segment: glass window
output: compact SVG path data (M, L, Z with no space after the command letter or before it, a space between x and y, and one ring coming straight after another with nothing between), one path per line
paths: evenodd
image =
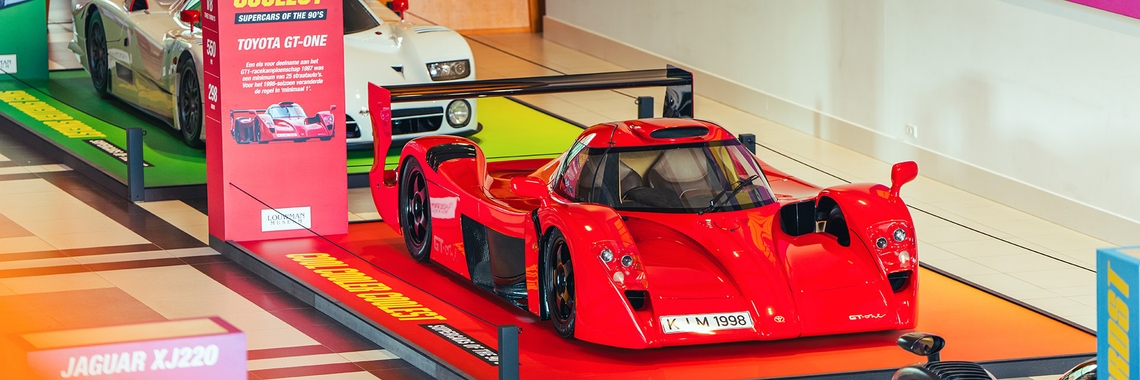
M269 107L267 112L271 117L276 118L305 117L306 114L300 106L296 104L285 105L287 106L274 105Z
M666 212L691 212L737 210L759 207L775 201L763 174L752 155L738 142L727 141L704 144L623 148L591 148L576 155L567 162L559 186L563 195L581 202L599 203L623 210Z
M344 0L343 12L344 26L344 35L362 32L376 27L380 25L365 5L358 0Z
M577 181L581 171L582 165L588 156L584 150L595 135L590 134L575 142L567 152L567 159L564 161L559 169L559 181L554 187L555 191L561 193L561 195L570 199L575 199L577 194Z

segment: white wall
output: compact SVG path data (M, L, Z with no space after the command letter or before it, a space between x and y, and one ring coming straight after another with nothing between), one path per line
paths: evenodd
M704 87L698 76L698 93L888 161L915 158L920 150L938 157L922 167L924 174L1118 244L1140 244L1140 86L1140 21L1059 0L548 0L547 19L649 53L761 94L763 99L719 86ZM818 118L789 117L788 105L816 112L846 127L822 128ZM844 139L861 133L843 129L871 129L877 137ZM906 124L918 126L918 139L906 135ZM547 37L558 41L561 28L547 28ZM991 176L1016 186L994 186ZM590 53L607 56L605 48Z

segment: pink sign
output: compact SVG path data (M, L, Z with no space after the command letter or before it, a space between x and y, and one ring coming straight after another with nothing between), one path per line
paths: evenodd
M1131 17L1140 19L1140 0L1069 0L1072 2L1088 6Z
M34 373L44 379L74 379L78 378L111 379L247 379L245 338L242 332L232 331L224 334L209 335L63 348L28 352L28 365Z

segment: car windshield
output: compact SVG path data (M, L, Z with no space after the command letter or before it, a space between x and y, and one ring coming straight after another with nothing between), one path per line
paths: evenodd
M344 0L343 14L344 24L344 35L362 32L376 27L380 25L372 15L365 5L358 0Z
M276 118L301 117L305 117L306 115L302 108L296 104L290 104L288 105L273 105L268 108L267 112L271 117Z
M664 212L694 212L749 209L773 203L774 199L767 182L755 159L742 145L735 141L663 146L622 148L589 148L576 153L571 149L572 158L566 162L557 189L565 196L576 201L602 204L621 210Z

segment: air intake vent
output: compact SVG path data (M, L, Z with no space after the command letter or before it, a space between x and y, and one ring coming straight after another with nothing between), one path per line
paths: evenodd
M411 28L418 34L437 32L443 32L451 30L445 27L437 26L422 26L418 27Z
M700 126L687 126L683 127L676 127L660 129L654 131L650 133L650 137L661 139L671 139L703 136L709 133L708 128Z
M625 296L633 309L636 310L641 310L645 305L646 301L648 297L648 292L641 290L628 290L624 292Z
M975 363L970 362L952 361L941 361L926 363L925 368L932 373L939 379L950 380L992 380L990 376L982 367Z
M429 148L425 155L425 158L429 166L434 170L438 171L439 166L444 162L454 159L473 158L477 158L476 148L472 145L461 143L451 143L438 145Z
M892 289L895 292L899 292L906 289L910 279L912 271L903 271L899 272L889 273L887 276Z

